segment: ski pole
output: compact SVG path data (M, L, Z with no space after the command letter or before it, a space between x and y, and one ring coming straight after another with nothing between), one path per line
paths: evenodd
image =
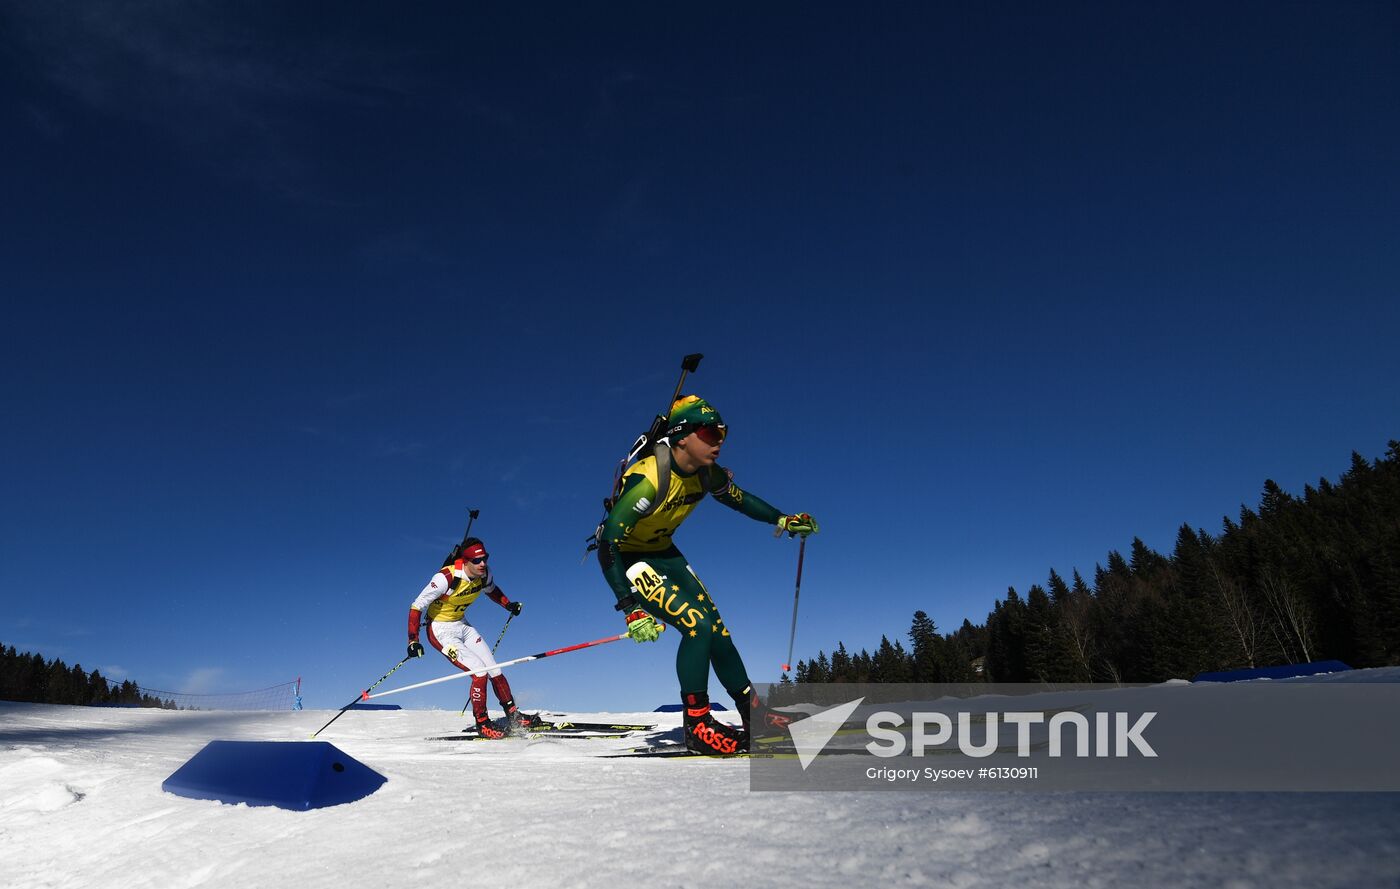
M357 697L344 707L324 725L309 737L314 738L322 731L335 721L357 703L368 699L371 690L386 679L413 656L408 655L382 676L372 685L367 689L361 692Z
M800 594L800 587L805 549L806 536L803 536L799 545L799 554L796 577L796 583L794 597L794 603L789 648L786 661L782 665L783 672L789 672L795 638L798 609L798 602Z
M378 698L443 682L463 678L469 675L486 675L493 669L498 669L526 662L540 659L629 638L626 632L621 634L523 657L496 664L493 668L459 672L455 674L371 695L366 693L363 699Z
M515 615L513 612L507 619L491 650L493 655L498 647Z

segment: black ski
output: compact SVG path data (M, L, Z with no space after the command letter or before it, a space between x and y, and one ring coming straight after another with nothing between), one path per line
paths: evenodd
M746 759L752 756L764 757L773 755L763 753L753 754L742 752L731 754L712 754L695 752L679 746L671 747L641 748L628 752L605 755L599 758L682 758L705 759Z
M635 748L631 750L602 756L599 758L678 758L713 759L785 759L798 757L795 747L789 746L727 754L707 753L692 751L678 744L674 745L657 745ZM827 747L821 752L820 756L845 755L870 755L864 748L835 748Z
M514 727L506 733L506 738L612 739L628 737L636 733L654 730L654 725L599 723L586 722L580 723L563 721L553 722L543 720L531 726ZM433 737L428 740L504 740L484 738L475 728L468 728L455 735ZM493 723L497 728L506 729L503 724Z
M631 737L631 733L577 732L553 732L541 731L521 734L509 734L502 738L488 738L474 732L465 732L452 735L430 737L425 740L446 741L482 741L559 739L574 740L596 740L619 739Z
M623 724L561 721L555 722L545 721L537 726L532 726L527 729L532 732L541 731L591 731L628 732L651 731L657 727L653 724L649 725L639 724Z
M755 751L730 754L714 754L693 752L682 748L649 748L614 754L605 754L598 758L660 758L683 759L792 759L798 756L796 749ZM821 757L840 755L870 755L864 748L826 748L820 753Z

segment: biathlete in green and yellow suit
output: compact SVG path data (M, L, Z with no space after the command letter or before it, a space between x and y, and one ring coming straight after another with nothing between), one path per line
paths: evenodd
M685 737L688 748L705 753L735 753L746 749L753 692L743 661L711 595L672 540L673 534L707 494L744 515L792 534L809 535L819 528L807 513L788 515L735 484L731 473L716 464L727 430L714 406L692 394L677 400L670 411L664 446L629 467L622 479L622 487L599 531L599 558L604 574L627 618L628 634L638 642L655 640L667 624L679 632L676 666L685 714ZM742 731L715 720L710 713L708 686L710 667L734 700L743 722ZM658 501L658 486L666 486Z

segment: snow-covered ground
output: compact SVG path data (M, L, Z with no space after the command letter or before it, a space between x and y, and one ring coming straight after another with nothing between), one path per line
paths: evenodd
M380 790L356 803L304 812L191 800L162 792L161 783L212 739L307 739L334 711L255 713L163 712L0 703L0 887L35 887L234 887L531 886L805 886L898 885L972 887L1375 887L1400 885L1400 794L753 793L744 760L623 760L599 756L636 744L626 740L518 740L451 744L426 738L459 730L465 720L446 711L350 712L320 736L390 779ZM567 714L577 720L679 724L676 714Z

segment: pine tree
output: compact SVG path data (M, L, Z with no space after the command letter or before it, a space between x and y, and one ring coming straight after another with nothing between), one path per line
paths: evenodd
M1159 554L1152 550L1138 537L1134 537L1131 546L1130 571L1133 577L1146 583L1150 583L1157 579L1168 566L1167 561Z
M984 625L973 625L970 620L965 618L960 628L947 638L947 651L945 681L952 682L988 682L988 677L985 671L985 660L988 649L988 628Z
M830 682L855 682L856 680L850 657L845 648L843 643L839 642L831 658L830 669Z
M95 668L88 677L88 683L92 697L90 703L96 703L105 704L110 702L111 690L106 680Z
M1264 483L1259 512L1261 518L1269 519L1278 517L1288 505L1292 502L1292 498L1272 479L1266 479Z
M1131 625L1136 615L1132 596L1132 576L1125 560L1115 550L1108 553L1108 568L1096 566L1093 590L1094 607L1091 612L1089 635L1096 639L1098 659L1093 665L1095 672L1103 681L1120 682L1132 674L1132 646Z
M1026 608L1015 589L1009 586L1005 601L995 603L993 615L989 616L988 625L989 636L985 667L991 682L1022 682L1031 681L1026 669Z
M36 653L30 656L30 670L31 674L28 693L25 700L32 702L49 702L49 666L42 656Z
M975 672L973 664L979 655L974 655L969 646L968 637L959 631L944 639L943 682L954 683L968 683L984 681L985 675Z
M56 659L47 666L47 702L58 704L72 704L74 693L72 688L69 670L61 660Z
M852 658L852 674L856 682L864 683L873 682L874 665L872 657L867 650L863 650Z
M1069 666L1070 681L1094 682L1094 665L1099 657L1090 614L1093 608L1092 594L1078 571L1074 569L1072 586L1060 604L1060 635L1062 648Z
M897 647L891 643L887 636L882 635L880 645L872 660L870 681L878 683L903 683L909 681L909 666L907 654L901 646Z
M803 660L799 659L795 667L795 683L800 684L808 682L808 668L807 663Z
M1107 556L1107 570L1108 574L1126 584L1133 578L1133 570L1118 550L1110 550Z
M1201 538L1188 524L1183 523L1178 529L1176 542L1171 559L1177 589L1180 594L1192 598L1202 598L1208 594L1211 584L1211 572Z
M87 674L82 668L80 664L76 664L70 669L69 680L70 686L72 690L70 703L78 705L87 705L92 703L92 693Z
M1057 662L1057 620L1049 597L1043 588L1036 584L1029 588L1026 602L1024 639L1025 653L1024 660L1026 677L1033 681L1044 683L1060 680L1063 672Z
M6 646L0 645L0 700L16 701L21 691L19 657L13 646Z
M944 641L939 635L936 624L923 610L915 612L909 633L912 660L911 681L919 683L935 683L947 681L944 654Z

